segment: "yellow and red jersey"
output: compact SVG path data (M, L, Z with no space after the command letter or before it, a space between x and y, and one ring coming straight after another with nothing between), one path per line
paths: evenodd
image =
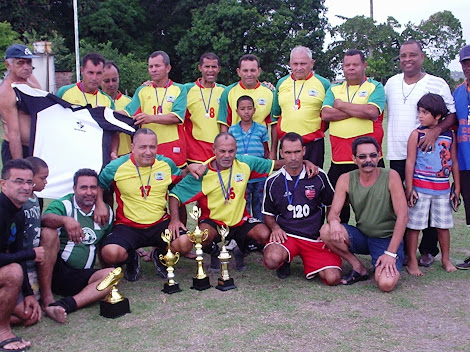
M100 90L99 89L92 93L86 93L83 91L82 82L78 82L78 83L61 87L57 92L56 95L69 103L82 106L91 105L93 108L99 106L104 106L110 108L114 110L115 108L112 98Z

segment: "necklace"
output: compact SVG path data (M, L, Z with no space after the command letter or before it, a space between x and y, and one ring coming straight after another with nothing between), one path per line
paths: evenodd
M210 91L209 100L207 106L206 105L206 104L203 93L201 86L199 86L200 93L204 107L205 113L205 118L209 118L210 116L209 112L210 108L211 100L213 89L213 87L211 87Z
M347 94L348 102L351 103L352 103L352 102L356 95L358 91L359 91L363 84L366 80L366 79L363 81L362 82L354 93L351 99L349 97L349 84L346 85L347 90Z
M297 188L300 178L300 176L299 174L294 184L294 187L292 192L289 191L287 179L287 170L284 178L285 184L286 194L288 202L287 210L289 211L293 211L295 207L293 204L294 193L296 188Z
M161 105L158 96L158 87L155 87L155 91L158 108L157 106L157 115L162 115L163 111L162 107L165 100L165 95L166 97L168 86L169 86L169 82L168 80L164 87L165 89L164 94L162 100L162 101Z
M150 180L152 172L152 166L150 166L149 177L148 175L147 185L144 187L141 176L140 170L138 165L136 163L136 168L139 178L141 185L140 189L141 191L142 197L146 200L149 195L151 187L150 184Z
M404 77L403 75L402 84L402 90L403 100L403 104L406 104L406 102L408 98L411 95L417 84L421 79L422 77L422 72L421 72L419 77L417 81L414 83L412 88L410 92L406 95L405 96L404 89Z
M298 95L296 95L296 89L295 87L296 83L296 79L294 79L293 85L294 103L293 109L296 110L300 109L301 106L300 101L300 96L303 89L304 85L306 81L305 79L304 82L303 82Z
M215 162L216 166L216 169L218 176L220 184L220 187L224 197L224 205L227 205L231 203L230 198L231 183L232 175L232 165L230 168L229 179L226 187L224 182L220 171L218 165L217 161Z
M89 105L93 107L88 101L86 95L86 94L83 89L83 82L80 82L81 88L80 86L83 95L86 102L86 105ZM98 92L96 92L95 97L95 107L98 106Z

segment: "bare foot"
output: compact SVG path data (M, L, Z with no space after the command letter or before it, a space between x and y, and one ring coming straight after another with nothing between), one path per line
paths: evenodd
M0 334L1 338L0 344L5 342L5 341L10 339L14 339L15 340L2 346L2 350L11 350L13 351L18 350L22 350L29 347L31 343L20 338L15 336L12 331L8 332L3 333L5 334Z
M60 306L49 306L44 308L44 310L47 316L56 321L63 324L66 321L67 315L64 308Z
M452 272L457 271L457 268L454 266L453 265L450 261L443 261L442 264L443 268L448 272Z
M414 263L409 262L407 267L406 268L408 273L413 276L422 276L424 275L420 270L417 264L417 263L418 262Z

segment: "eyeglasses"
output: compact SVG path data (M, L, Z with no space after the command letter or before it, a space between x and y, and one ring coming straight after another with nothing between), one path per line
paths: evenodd
M34 187L35 185L35 183L31 180L25 180L21 178L19 178L12 180L7 180L14 183L19 186L22 186L26 184L26 185L30 187Z
M378 153L374 152L375 153L366 154L362 154L356 155L356 159L357 158L361 160L366 160L369 156L372 160L373 159L378 157Z

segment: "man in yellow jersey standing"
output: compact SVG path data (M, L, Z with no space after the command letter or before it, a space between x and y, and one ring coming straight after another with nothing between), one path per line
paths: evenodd
M272 115L273 122L277 122L277 133L280 139L288 132L295 132L302 136L306 149L305 159L309 160L319 167L323 167L324 155L324 127L321 120L320 115L321 106L330 84L326 79L312 72L315 61L312 57L312 53L309 48L302 46L298 46L291 50L290 57L290 66L292 73L280 79L276 87L271 115ZM271 151L271 157L277 154L277 142L276 148Z

